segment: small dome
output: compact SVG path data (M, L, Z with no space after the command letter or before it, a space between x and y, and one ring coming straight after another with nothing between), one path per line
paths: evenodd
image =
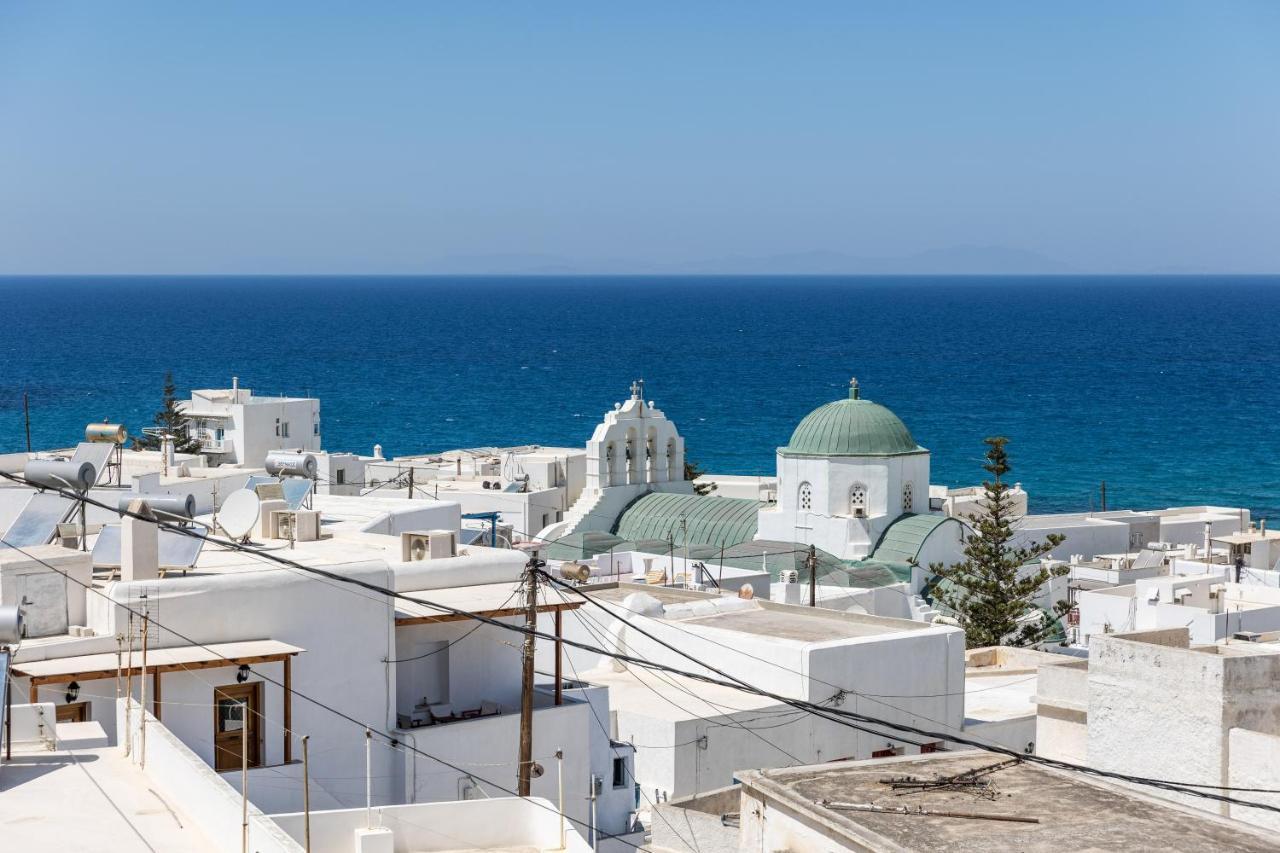
M824 456L874 456L926 452L915 441L904 423L890 410L874 402L860 398L856 380L851 383L849 398L829 403L813 411L802 420L793 433L787 446L780 450L785 454Z

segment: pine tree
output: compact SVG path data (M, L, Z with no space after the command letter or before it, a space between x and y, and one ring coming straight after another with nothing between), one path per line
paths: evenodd
M201 439L188 436L187 424L177 405L176 388L171 371L166 371L163 390L163 405L154 418L154 426L167 432L175 437L175 453L199 453L201 446ZM161 446L160 438L144 434L133 439L133 449L138 450L159 450Z
M695 462L691 461L686 458L684 465L684 479L687 481L693 481L702 476L706 472ZM712 483L708 484L694 484L694 491L696 495L708 495L717 488L717 484Z
M1036 609L1035 599L1046 583L1069 572L1066 566L1023 568L1037 562L1065 540L1061 534L1049 534L1043 542L1032 542L1013 548L1014 526L1018 519L1004 476L1010 471L1005 437L990 437L984 440L988 448L984 468L993 478L983 482L985 492L980 511L968 516L974 531L964 546L965 560L945 568L938 562L929 567L938 580L933 589L934 602L952 613L965 632L967 648L1001 645L1030 646L1044 642L1056 633L1058 620L1070 607L1065 600L1052 605L1052 615L1029 619L1025 618Z

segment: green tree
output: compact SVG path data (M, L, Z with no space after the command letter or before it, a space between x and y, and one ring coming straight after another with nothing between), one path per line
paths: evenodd
M1053 604L1051 616L1038 609L1035 600L1046 583L1069 572L1067 565L1047 567L1037 562L1065 540L1061 534L1049 534L1043 542L1029 542L1018 548L1011 544L1018 519L1005 477L1010 470L1005 437L988 437L985 469L992 477L983 483L985 492L980 511L968 515L974 531L965 544L965 560L947 567L937 562L929 567L937 579L933 589L934 603L951 612L965 632L967 648L1001 645L1028 646L1043 643L1057 632L1058 619L1070 608L1066 600ZM1033 613L1040 618L1026 618Z
M179 409L172 371L166 371L163 390L163 405L154 418L154 426L175 436L175 453L199 453L201 445L200 439L188 436L187 424ZM134 438L132 443L135 450L160 450L161 442L157 436L143 434Z
M706 472L696 463L686 458L684 465L684 479L688 481L694 481ZM714 491L718 486L714 483L708 484L694 484L694 492L699 495L706 495Z

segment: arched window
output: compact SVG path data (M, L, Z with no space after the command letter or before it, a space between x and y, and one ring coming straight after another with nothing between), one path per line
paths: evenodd
M804 511L808 511L812 509L812 492L811 485L807 482L800 484L799 493L799 508Z
M857 518L862 518L867 516L867 491L866 486L860 483L856 483L851 487L849 495L850 515Z
M913 495L913 486L911 482L908 482L903 485L902 494L902 513L909 513L913 511L914 504Z

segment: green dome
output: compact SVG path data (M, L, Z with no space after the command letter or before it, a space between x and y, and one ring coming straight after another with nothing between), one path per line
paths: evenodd
M849 398L829 403L813 411L802 420L793 433L787 446L780 450L785 454L824 456L876 456L924 452L924 448L918 446L904 423L886 407L860 398L856 380L851 383Z

